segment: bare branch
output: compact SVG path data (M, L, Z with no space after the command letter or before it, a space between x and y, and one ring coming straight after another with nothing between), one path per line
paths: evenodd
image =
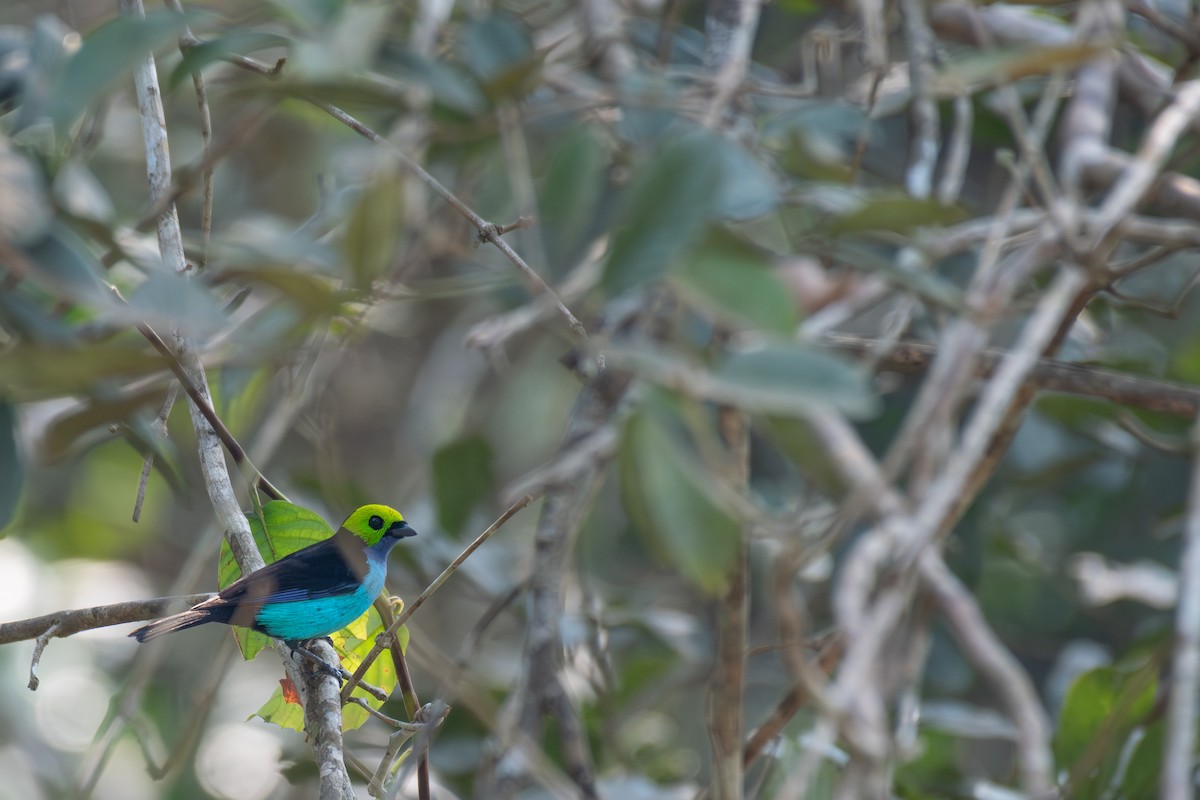
M1022 787L1030 798L1047 800L1056 796L1053 758L1050 747L1051 728L1048 716L1028 675L991 629L973 597L934 551L926 551L920 561L920 574L923 587L930 593L967 658L996 689L1018 731L1017 743Z
M1029 374L1028 383L1042 391L1057 392L1103 399L1137 408L1189 418L1200 412L1200 389L1193 386L1128 375L1099 368L1042 358ZM890 348L877 363L878 369L909 374L923 374L929 369L937 352L937 345L914 342L901 342ZM836 349L866 357L877 356L876 339L842 335L828 335L822 339ZM1005 356L1003 351L987 350L982 353L974 375L979 378L990 378Z

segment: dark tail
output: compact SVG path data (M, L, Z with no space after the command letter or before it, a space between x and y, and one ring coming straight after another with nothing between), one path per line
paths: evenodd
M214 615L208 610L191 609L153 622L131 632L129 636L136 639L141 643L164 634L186 629L214 620Z

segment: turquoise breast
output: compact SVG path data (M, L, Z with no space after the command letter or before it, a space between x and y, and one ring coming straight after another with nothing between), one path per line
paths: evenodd
M322 637L338 631L358 618L371 604L381 588L369 586L369 581L351 593L332 597L267 604L261 609L255 619L256 627L274 638L285 640L302 640Z

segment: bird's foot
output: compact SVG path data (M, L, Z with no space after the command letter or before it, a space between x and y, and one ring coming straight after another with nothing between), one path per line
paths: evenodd
M339 680L340 683L344 683L352 677L350 673L338 665L332 665L297 641L288 641L286 643L293 654L298 653L308 659L318 670Z

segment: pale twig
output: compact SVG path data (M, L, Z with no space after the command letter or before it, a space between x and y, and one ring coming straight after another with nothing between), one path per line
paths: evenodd
M137 488L132 518L135 523L139 522L150 475L155 457L155 452L151 447L145 455L142 469ZM173 382L169 388L162 407L152 427L156 434L165 438L167 431L167 421L178 394L179 384Z
M1196 718L1200 704L1197 694L1200 687L1200 418L1198 418L1191 440L1193 451L1192 473L1189 488L1182 552L1179 563L1179 593L1175 622L1175 639L1172 660L1170 698L1163 762L1161 799L1166 800L1188 800L1194 796L1194 756L1196 745Z
M905 175L905 186L911 196L922 199L929 198L933 191L933 178L938 158L941 136L938 110L931 92L931 84L934 77L933 54L933 35L925 15L925 4L920 0L901 0L908 56L908 70L911 95L909 114L910 146L909 165Z
M1191 418L1200 412L1200 388L1185 384L1174 383L1125 374L1087 365L1041 358L1029 375L1028 384L1042 391L1064 393L1107 400L1114 403L1177 416ZM928 371L937 353L937 345L906 341L894 344L875 364L879 370L921 375ZM877 357L876 339L855 336L831 334L821 338L823 342L838 350L865 357ZM988 349L982 352L974 374L976 378L991 378L1006 352Z
M927 543L943 533L955 520L950 514L963 507L965 487L976 466L984 457L993 438L1007 418L1007 411L1047 346L1052 341L1088 279L1083 270L1065 265L1045 292L1013 348L1001 364L995 376L985 387L958 444L914 516L913 527L907 534L909 552L913 555Z
M935 551L927 550L920 559L920 573L922 584L932 597L965 656L998 693L1017 729L1018 756L1022 789L1031 800L1046 800L1055 796L1054 762L1050 747L1051 727L1048 716L1029 676L992 630L975 600Z
M940 203L950 205L957 202L962 190L971 151L971 136L973 129L973 100L966 92L956 95L953 104L954 120L947 148L941 179L938 184L937 198Z
M286 499L285 495L270 482L250 461L244 449L216 414L205 384L195 380L180 358L147 323L140 323L137 327L139 331L164 358L169 368L191 400L190 407L203 418L214 434L228 451L234 462L253 471L257 487L273 499ZM197 356L196 363L202 373L202 368Z
M705 58L706 66L717 70L711 97L704 118L704 124L708 127L716 126L724 112L726 107L741 85L748 71L761 8L761 0L716 0L710 4L709 12L706 16L706 33L708 40Z
M1195 121L1200 108L1200 81L1190 81L1178 87L1174 102L1160 113L1148 130L1142 144L1118 181L1114 184L1099 211L1099 217L1091 228L1090 251L1096 252L1111 243L1122 220L1131 213L1159 178L1161 170L1183 131Z

